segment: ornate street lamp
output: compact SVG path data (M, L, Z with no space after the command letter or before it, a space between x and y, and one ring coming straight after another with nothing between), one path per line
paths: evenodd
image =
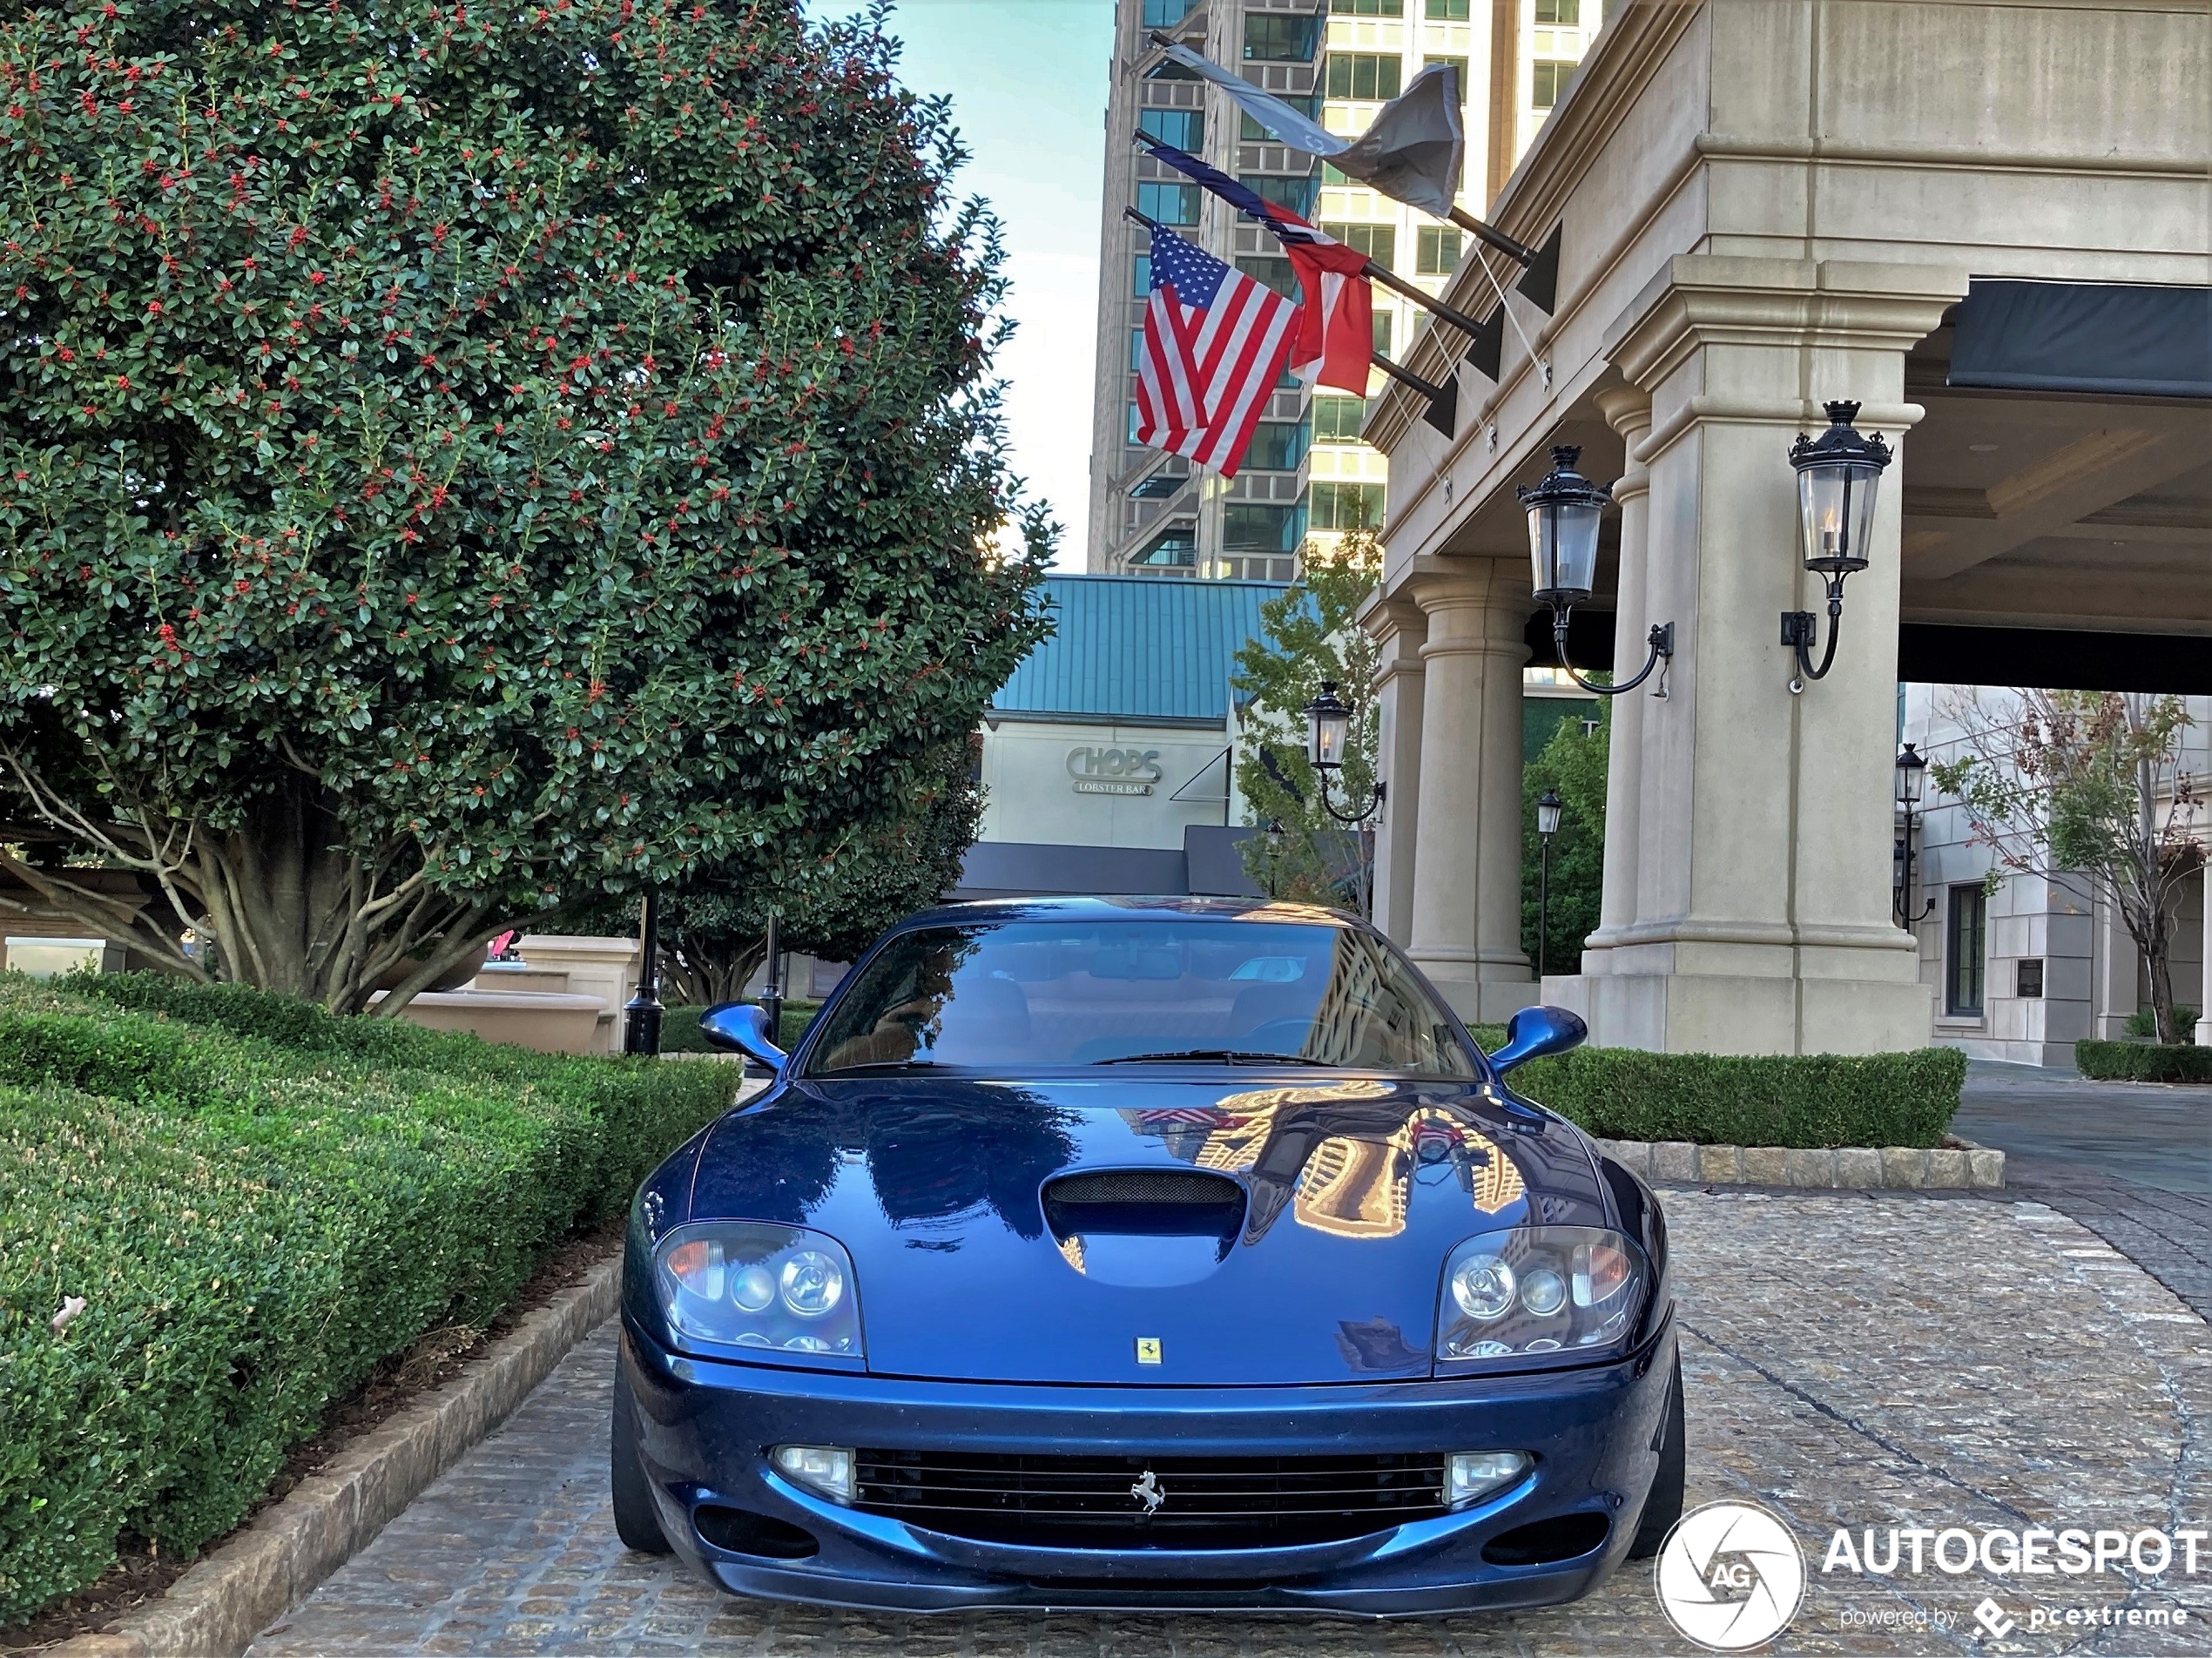
M1536 823L1540 843L1539 983L1548 972L1548 862L1551 840L1560 826L1563 804L1552 788L1548 788L1536 805Z
M646 890L643 901L640 973L634 995L624 1004L623 1052L628 1055L658 1055L660 1052L664 1008L659 999L659 893L657 887Z
M1916 814L1921 800L1928 761L1908 742L1898 755L1895 764L1897 802L1904 815L1902 835L1897 847L1898 881L1893 896L1893 913L1900 926L1910 931L1935 910L1936 900L1932 896L1916 915L1909 912L1913 893Z
M1656 624L1649 630L1648 661L1634 677L1611 685L1596 684L1582 677L1570 664L1567 642L1572 607L1588 599L1593 592L1601 517L1611 502L1610 487L1592 482L1575 471L1581 448L1564 444L1552 448L1553 469L1534 487L1516 489L1527 517L1534 574L1534 597L1552 612L1554 645L1558 663L1576 685L1598 695L1621 695L1635 688L1673 653L1673 623Z
M1385 793L1384 785L1378 779L1367 803L1347 812L1337 810L1330 796L1330 779L1341 769L1349 738L1352 710L1338 697L1336 683L1324 680L1320 694L1303 710L1308 725L1308 760L1319 778L1321 802L1332 818L1349 826L1357 826L1372 815L1382 803Z
M1811 657L1817 624L1813 611L1784 611L1781 617L1781 643L1794 649L1798 671L1789 684L1793 694L1801 694L1806 680L1824 678L1832 665L1839 628L1844 583L1850 574L1867 567L1870 560L1879 479L1894 456L1881 436L1863 437L1853 425L1861 404L1845 400L1824 404L1831 426L1817 440L1800 433L1789 455L1797 475L1804 568L1825 576L1829 627L1827 644L1817 668Z

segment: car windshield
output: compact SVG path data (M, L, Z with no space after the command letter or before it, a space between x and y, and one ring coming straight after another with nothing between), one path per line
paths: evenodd
M930 927L898 935L860 970L827 1011L806 1068L810 1075L934 1065L955 1068L1123 1066L1177 1062L1289 1064L1464 1077L1474 1065L1444 1012L1391 947L1356 927L1216 916L1202 919L1007 922Z

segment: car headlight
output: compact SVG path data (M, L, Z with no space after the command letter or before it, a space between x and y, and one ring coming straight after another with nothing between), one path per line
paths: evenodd
M1554 1225L1517 1228L1479 1235L1457 1246L1447 1262L1439 1309L1435 1351L1440 1362L1452 1365L1516 1362L1556 1355L1551 1362L1570 1362L1578 1355L1595 1357L1632 1337L1649 1291L1649 1271L1640 1250L1622 1235L1607 1229Z
M656 1250L653 1281L660 1311L679 1347L737 1350L714 1356L781 1360L788 1357L860 1358L864 1355L853 1271L847 1251L833 1239L806 1229L760 1223L717 1222L685 1225L671 1231Z

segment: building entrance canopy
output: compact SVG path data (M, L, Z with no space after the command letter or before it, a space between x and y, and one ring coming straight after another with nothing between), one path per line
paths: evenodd
M1957 313L1949 384L1959 387L2130 396L2212 398L2212 287L1975 279Z

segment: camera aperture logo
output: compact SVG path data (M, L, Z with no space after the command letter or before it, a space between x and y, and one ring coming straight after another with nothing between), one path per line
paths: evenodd
M1806 1580L1803 1553L1786 1525L1772 1513L1754 1504L1724 1501L1705 1505L1684 1515L1669 1532L1658 1557L1655 1575L1657 1599L1670 1624L1686 1639L1711 1651L1744 1652L1770 1641L1788 1626L1801 1604Z

